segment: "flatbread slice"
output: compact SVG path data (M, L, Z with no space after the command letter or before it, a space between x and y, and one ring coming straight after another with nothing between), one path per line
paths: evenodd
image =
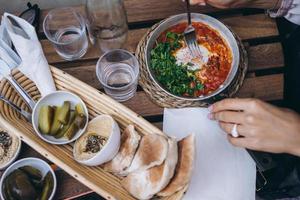
M104 164L103 167L105 170L115 174L118 175L126 170L131 164L138 147L141 137L135 130L133 125L129 125L123 132L121 136L121 143L119 151L115 157L110 161Z
M167 155L168 149L168 143L166 138L160 135L156 134L150 134L142 137L140 144L132 162L129 168L120 175L125 176L126 176L130 173L138 171L142 171L161 164L163 163Z
M144 200L152 198L154 195L168 185L170 181L174 174L178 158L178 153L177 142L172 139L168 139L168 151L167 156L165 160L162 164L143 171L134 172L130 174L125 178L121 182L122 186L132 195L136 198Z
M191 178L194 162L196 147L195 140L195 136L196 135L192 134L179 141L178 144L178 162L176 167L175 174L168 186L158 193L159 196L163 196L164 197L169 196L175 193L185 187L189 182Z

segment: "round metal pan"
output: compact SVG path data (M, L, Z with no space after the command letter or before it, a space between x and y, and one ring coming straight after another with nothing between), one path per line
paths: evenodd
M151 60L150 53L153 48L154 48L156 40L160 36L162 32L173 26L183 22L187 22L187 14L181 14L169 17L160 24L158 26L152 33L146 45L146 52L145 57L147 68L151 78L163 91L172 96L179 99L195 101L196 100L207 100L219 94L227 88L233 80L238 70L240 57L239 50L237 42L234 37L230 30L222 23L216 19L207 15L195 13L190 14L192 18L192 22L201 22L208 25L212 28L218 31L218 32L223 38L227 43L232 53L233 59L231 69L226 79L220 87L216 90L206 95L203 95L195 98L191 97L186 97L175 95L171 93L162 86L157 80L155 76L150 68L150 58Z

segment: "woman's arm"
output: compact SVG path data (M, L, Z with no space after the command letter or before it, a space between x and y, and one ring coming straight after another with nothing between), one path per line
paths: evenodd
M300 25L300 0L190 0L192 4L195 4L204 5L208 4L215 7L223 9L228 8L259 8L268 10L268 14L269 13L271 17L284 17L288 20L296 24Z
M253 8L272 9L277 9L280 7L281 3L282 0L191 0L191 3L194 4L198 4L202 5L206 4L206 3L218 8L239 8L244 7Z
M300 116L296 113L287 109L282 109L271 105L259 100L253 99L226 99L216 103L210 107L211 113L209 116L210 119L217 120L223 130L228 133L228 139L233 145L254 150L278 153L287 153L300 156ZM237 131L241 137L235 138L231 136L231 132L235 123L237 126Z

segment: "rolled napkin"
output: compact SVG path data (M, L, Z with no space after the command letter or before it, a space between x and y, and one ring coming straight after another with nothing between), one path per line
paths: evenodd
M56 90L55 86L48 63L44 55L42 48L35 31L34 27L25 20L23 19L8 13L4 13L1 24L4 33L7 31L7 34L3 34L2 39L0 43L2 50L6 49L6 54L9 58L2 57L2 55L6 55L2 52L1 57L5 61L10 65L9 63L13 63L12 60L18 63L18 59L16 60L15 56L19 56L21 62L16 66L20 71L35 83L42 96L44 96ZM7 50L5 46L10 41L12 42L18 54L13 55L11 50Z
M245 149L233 147L227 140L227 134L220 129L218 123L207 118L209 112L208 109L202 108L185 108L183 109L164 109L164 116L163 129L166 134L177 137L177 139L181 139L191 133L195 133L196 143L196 155L192 177L188 190L183 199L188 200L255 200L256 176L256 165Z

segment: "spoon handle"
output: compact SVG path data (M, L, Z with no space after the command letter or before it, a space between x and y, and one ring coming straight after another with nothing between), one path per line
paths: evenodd
M33 110L36 103L35 102L30 96L11 75L9 75L5 77L12 85L21 96L29 107L30 107L31 110Z
M31 114L24 110L23 110L13 103L2 96L0 94L0 99L9 105L15 110L25 117L27 120L27 121L31 122Z
M186 2L186 6L188 21L188 25L191 25L191 18L190 5L190 0L185 0Z

